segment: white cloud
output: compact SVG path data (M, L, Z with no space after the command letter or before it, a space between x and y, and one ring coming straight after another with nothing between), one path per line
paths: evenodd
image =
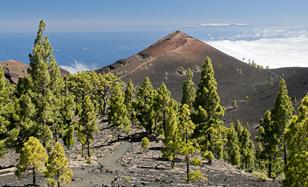
M200 23L202 24L198 24L192 25L194 24L186 25L186 27L191 28L209 27L222 27L237 26L237 27L242 26L248 26L248 24L240 23Z
M293 37L289 38L271 38L254 40L250 41L246 40L240 40L234 41L228 40L214 41L206 42L209 44L225 53L234 57L240 60L245 58L246 63L250 59L255 61L258 64L263 66L267 66L267 64L270 68L291 67L308 67L308 37Z
M74 60L74 63L70 65L66 66L59 66L62 68L70 72L70 73L74 73L72 74L84 71L87 71L95 69L94 67L89 67L88 65L78 62L80 61Z

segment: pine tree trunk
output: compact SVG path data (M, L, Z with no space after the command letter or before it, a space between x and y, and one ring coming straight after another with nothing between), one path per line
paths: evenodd
M209 132L208 137L209 145L210 143L208 150L209 148L209 152L210 151L214 154L213 152L211 139L211 135ZM209 165L212 165L212 159L209 159Z
M186 168L187 178L187 182L191 181L190 180L189 175L190 170L189 165L189 157L190 156L186 155ZM186 132L185 136L186 142L186 146L188 143L188 132L186 127Z
M173 170L175 166L175 162L174 158L171 162L171 167Z
M90 151L90 142L88 136L87 139L87 153L89 160L91 156Z
M34 167L32 168L33 176L33 186L36 186L36 172Z
M57 180L58 187L60 187L60 180L59 179L60 175L60 171L58 169L57 174L57 178L58 182Z
M287 165L287 149L285 139L283 139L283 142L284 146L283 144L284 158L284 173L286 173Z
M187 182L190 182L190 178L189 175L190 171L189 162L189 158L187 154L186 159L186 170L187 178Z
M270 156L269 158L268 171L268 177L271 178L273 177L271 175L272 171L272 160Z

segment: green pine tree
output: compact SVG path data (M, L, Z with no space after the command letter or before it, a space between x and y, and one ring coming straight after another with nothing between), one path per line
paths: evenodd
M82 104L82 111L80 117L79 123L77 128L78 138L83 147L85 147L86 145L87 151L87 156L89 160L91 158L91 154L90 147L94 139L94 136L98 129L97 126L95 109L93 104L89 96L86 96Z
M33 186L36 186L36 174L37 172L44 173L46 170L46 165L48 158L48 156L45 148L44 147L37 138L33 137L30 137L28 141L25 142L20 155L19 162L17 168L16 173L18 176L23 172L27 170L28 168L32 170L33 180Z
M239 121L237 121L235 127L238 136L239 142L240 151L241 155L241 168L246 169L254 169L255 156L255 152L254 143L251 138L251 134L247 128L243 126L241 122Z
M12 122L12 116L14 115L15 111L15 107L14 105L16 100L13 96L13 88L7 80L4 75L4 71L0 65L0 156L4 153L8 138L9 140L10 138L10 131L15 128L15 126Z
M190 108L191 108L196 97L196 92L195 85L192 79L193 78L193 74L191 70L189 68L187 75L187 79L188 80L184 81L183 88L183 94L181 102L182 104L186 104L190 106Z
M47 165L46 177L48 178L48 184L52 186L55 186L60 187L61 182L62 183L68 184L71 182L73 173L72 174L72 170L69 167L69 162L65 155L64 149L60 143L56 142L54 147L50 154Z
M221 158L223 156L224 134L220 134L224 132L221 118L224 114L224 109L220 102L220 99L217 92L217 83L214 76L214 69L211 60L208 56L204 62L202 69L200 82L198 86L197 95L194 104L194 106L196 113L193 118L194 123L197 124L195 135L198 139L203 151L209 151L216 154ZM211 160L209 162L211 165Z
M308 169L307 171L308 165L308 138L307 134L308 130L308 93L303 99L298 109L298 115L294 115L289 125L287 125L284 135L285 136L286 144L288 148L287 157L288 155L288 160L285 175L286 175L285 184L287 186L308 186Z
M138 102L137 111L137 117L142 126L146 129L147 132L151 134L154 132L155 126L156 112L154 107L155 103L155 99L157 95L157 91L154 89L150 80L147 76L141 86L139 87L137 95Z
M271 111L267 110L264 115L263 119L261 120L259 130L259 134L257 138L256 139L259 144L258 151L258 158L264 160L266 160L267 164L268 172L268 177L272 179L273 166L277 157L279 151L278 149L279 137L277 137L276 130L271 117Z
M110 124L113 125L119 129L118 132L118 141L119 139L119 132L122 131L128 134L131 128L131 122L130 120L128 111L125 104L125 94L124 94L122 89L123 87L121 82L117 82L114 87L114 90L110 99L110 107L108 115L108 119Z
M239 143L240 145L238 138L238 133L235 128L233 123L232 122L228 130L227 140L228 140L227 144L226 144L228 156L228 160L231 164L239 167L241 162L241 157L240 148Z
M175 165L175 159L178 153L179 154L180 153L181 141L181 139L178 132L178 118L177 113L174 107L172 105L168 107L167 114L166 126L166 130L164 134L164 139L163 141L165 145L165 149L163 153L164 157L171 161L171 168L173 169Z
M186 171L187 181L188 183L190 180L190 158L192 154L196 152L196 147L195 147L191 138L195 128L195 124L191 121L191 115L190 108L188 104L183 104L180 111L179 116L179 124L178 129L181 139L182 144L181 149L181 153L184 157L185 156L186 167Z
M164 83L158 88L157 93L157 102L156 104L158 108L157 113L159 116L161 120L162 126L163 134L167 134L166 133L168 113L169 108L172 107L173 101L171 97L171 94L166 85Z
M274 127L277 132L275 132L279 138L279 147L281 147L283 155L284 165L286 168L287 160L287 149L285 141L283 137L283 134L286 127L289 123L291 119L294 112L294 108L292 104L291 98L288 96L288 92L286 83L284 79L281 79L280 82L279 87L279 91L276 100L275 107L272 111L272 119L274 126Z
M133 125L135 125L136 119L135 109L136 97L136 91L133 83L130 79L127 84L127 87L125 91L125 100L124 102L126 106L130 120L131 121Z

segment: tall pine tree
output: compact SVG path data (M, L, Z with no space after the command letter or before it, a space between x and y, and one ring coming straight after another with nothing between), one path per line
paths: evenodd
M151 134L153 133L155 128L155 124L156 112L154 107L155 103L155 99L158 92L154 89L150 80L147 76L141 86L139 87L137 95L138 103L137 111L137 115L138 119L141 124L146 130L147 132Z
M89 96L86 96L83 102L82 107L82 111L80 116L80 120L77 129L78 136L80 143L81 141L82 146L87 148L87 156L89 160L91 156L91 147L90 147L94 139L94 136L95 134L98 130L97 126L95 109L93 104Z
M136 91L133 83L132 80L129 80L127 84L127 87L125 91L125 100L124 102L126 106L130 120L131 121L133 125L135 125L136 119L135 109L136 101Z
M33 137L31 137L25 142L20 155L19 162L17 168L16 173L19 177L20 174L28 169L32 169L32 175L33 179L32 184L33 182L33 186L36 186L36 174L37 172L44 173L46 170L46 165L48 158L47 151L37 138Z
M131 123L127 109L125 103L125 96L122 89L123 87L121 82L117 82L114 87L114 90L110 99L110 107L109 111L108 116L109 123L113 125L118 128L118 140L119 138L119 132L122 131L126 133L127 133L130 131L131 127Z
M272 113L268 110L267 110L264 115L263 119L261 120L259 130L259 134L257 138L256 136L256 139L259 145L258 148L258 158L267 161L268 175L269 178L272 178L273 166L276 160L277 156L279 152L278 146L279 142L279 137L277 137L276 130L272 121L271 114Z
M187 73L187 79L188 80L184 81L183 88L183 95L181 101L182 104L186 104L191 108L195 99L196 95L196 92L195 85L192 79L193 78L193 74L191 70L189 69Z
M181 153L184 157L185 155L186 168L186 172L187 180L189 183L190 179L190 157L195 151L196 153L196 148L193 144L191 137L193 133L195 128L195 124L191 121L191 115L190 108L188 104L183 104L180 111L179 116L179 125L178 129L180 136L182 144L181 149Z
M47 167L46 176L48 179L48 184L52 186L56 186L60 187L61 183L69 184L72 180L72 175L73 175L72 171L69 167L69 162L65 155L64 149L60 143L56 142L52 151L48 159Z
M199 137L199 141L203 151L211 151L221 158L222 154L223 140L222 142L223 135L220 133L224 131L221 129L222 123L221 117L224 115L224 109L220 102L220 99L217 92L217 83L215 79L213 66L210 58L208 56L204 62L202 69L200 82L198 86L197 95L194 104L194 106L196 113L193 118L195 124L197 124L197 127L195 131L195 136Z
M289 125L287 125L284 136L285 136L286 144L288 147L288 153L287 151L288 160L285 172L286 177L285 180L285 186L308 186L308 169L307 171L308 165L308 134L307 136L308 128L308 95L306 95L301 102L301 104L298 109L298 115L294 115Z
M287 160L287 149L285 141L283 137L284 130L291 119L294 112L294 108L292 104L291 98L288 96L288 92L286 83L284 79L281 79L280 82L279 87L279 91L276 100L275 104L275 108L272 111L272 119L274 127L273 128L278 132L275 132L279 138L279 146L283 155L284 165L286 168Z

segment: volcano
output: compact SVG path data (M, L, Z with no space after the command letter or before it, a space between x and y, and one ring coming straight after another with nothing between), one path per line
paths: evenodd
M226 54L199 40L180 31L176 31L159 40L155 43L142 51L125 59L121 59L110 65L95 71L101 73L111 72L117 74L124 81L131 79L136 85L140 85L146 76L148 76L156 88L161 84L165 83L171 92L174 98L180 101L182 94L182 88L183 82L186 78L186 73L189 67L194 73L193 79L197 86L200 79L200 72L204 60L208 55L212 60L216 79L218 83L218 93L225 108L226 112L224 119L227 123L238 119L249 124L250 129L254 129L263 115L264 111L273 107L278 89L280 77L284 77L288 85L290 95L296 106L308 90L308 68L297 68L267 69L256 68ZM238 108L233 107L233 102L236 100Z
M0 66L1 68L1 65L4 70L5 76L12 84L16 84L18 83L18 79L24 77L28 76L28 71L29 65L19 61L11 60L7 60L9 61L4 61L0 62ZM61 68L60 67L61 74L64 75L69 74L69 72Z

